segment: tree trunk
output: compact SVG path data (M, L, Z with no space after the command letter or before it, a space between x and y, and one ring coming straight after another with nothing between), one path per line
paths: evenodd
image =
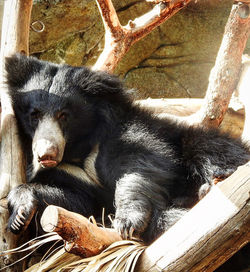
M29 26L32 4L32 0L9 0L4 2L4 11L2 27L1 52L0 59L0 76L1 98L2 111L1 116L1 148L0 165L1 169L0 178L0 199L6 198L10 190L14 187L25 182L25 162L23 153L21 149L21 144L18 135L16 121L7 88L4 83L5 82L4 73L4 63L5 57L9 56L16 52L28 53L28 42ZM8 212L5 206L0 204L0 251L6 250L16 246L17 237L6 230L8 218ZM5 256L0 264L0 268L4 265L10 264L13 260L13 256ZM19 270L12 267L10 270L6 267L6 271L15 271Z

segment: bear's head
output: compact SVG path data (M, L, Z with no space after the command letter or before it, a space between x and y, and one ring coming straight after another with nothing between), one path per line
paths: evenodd
M100 72L94 72L85 67L73 67L66 65L58 65L18 54L6 59L6 78L9 91L20 129L25 137L28 141L33 154L33 165L34 169L55 167L63 160L70 160L85 153L89 152L91 143L98 134L98 128L110 118L111 119L109 111L112 106L109 106L116 101L123 101L126 105L122 84L117 78L106 73Z

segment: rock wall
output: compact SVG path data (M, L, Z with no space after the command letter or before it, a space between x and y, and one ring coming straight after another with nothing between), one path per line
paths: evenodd
M125 80L127 87L138 89L136 93L137 98L155 97L203 97L207 88L209 72L213 66L232 4L232 0L201 0L196 3L193 2L132 47L117 67L115 73ZM37 32L31 29L30 36L30 53L42 59L62 63L67 63L73 65L85 65L90 66L95 62L103 47L104 29L95 0L34 0L31 22L35 28L40 29L39 21L43 23L45 27L44 32ZM112 0L117 11L122 24L126 24L128 20L133 19L143 14L150 9L153 5L143 0ZM250 42L245 52L250 53Z

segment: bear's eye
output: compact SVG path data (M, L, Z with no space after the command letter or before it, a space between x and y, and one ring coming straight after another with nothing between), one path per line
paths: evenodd
M64 111L60 112L57 114L57 119L61 121L66 121L67 117L67 113Z
M39 120L41 116L41 112L37 110L33 110L30 115L32 120Z

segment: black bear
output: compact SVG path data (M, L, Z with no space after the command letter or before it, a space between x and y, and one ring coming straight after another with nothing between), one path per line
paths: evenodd
M104 207L107 213L115 213L114 226L125 239L135 235L147 242L151 242L170 226L176 222L199 198L200 187L205 184L210 185L214 177L229 176L238 166L247 162L250 158L249 148L240 141L221 134L217 131L190 127L167 119L159 119L152 113L135 105L119 80L115 77L106 73L93 71L84 67L73 67L66 65L58 65L16 54L6 60L6 80L17 118L21 137L27 159L27 175L28 183L15 188L9 193L8 200L10 214L9 227L12 232L19 233L26 225L35 210L39 217L46 206L52 204L60 206L88 217L92 215L99 219Z

